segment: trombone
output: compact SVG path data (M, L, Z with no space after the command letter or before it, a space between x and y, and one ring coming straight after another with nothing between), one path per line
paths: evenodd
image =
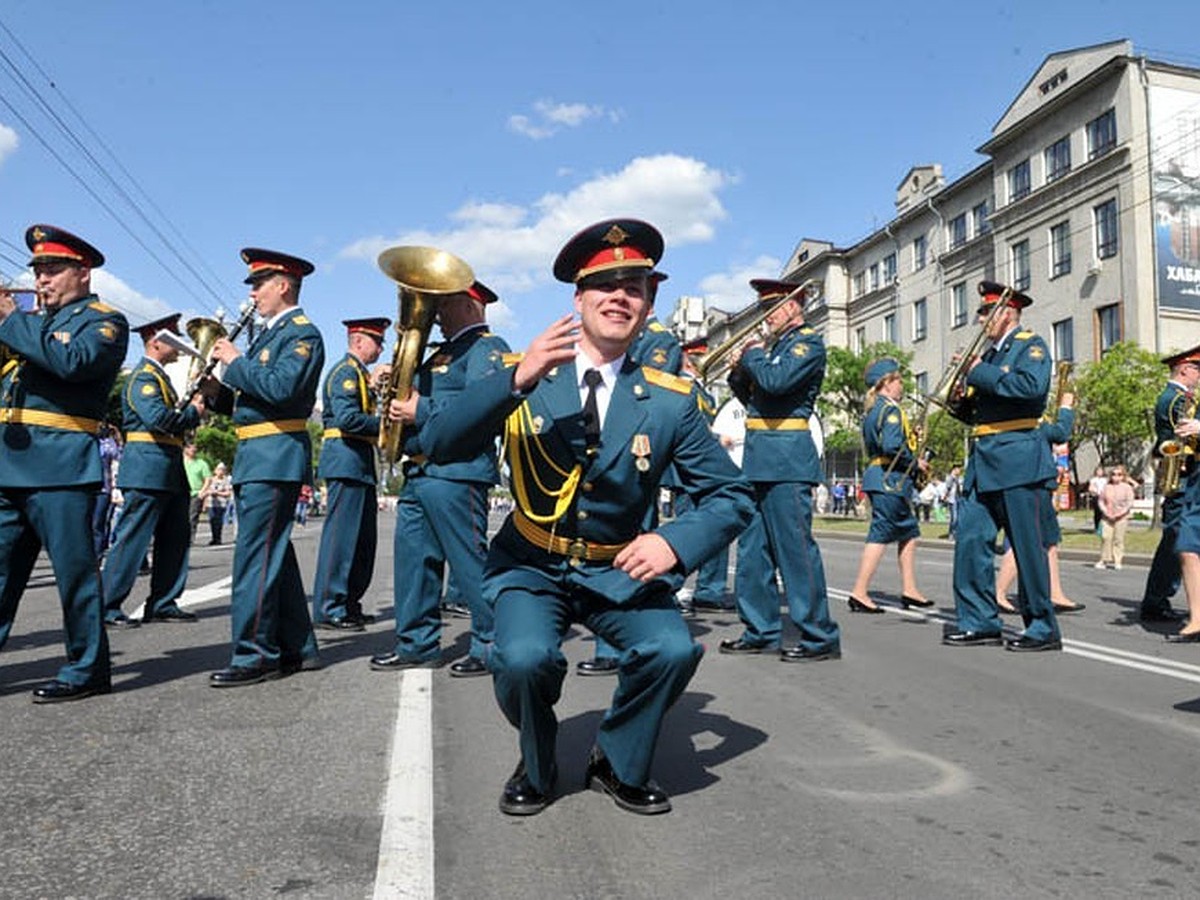
M769 306L758 309L743 326L702 357L695 365L700 381L706 386L728 375L740 353L748 343L757 339L768 340L775 336L774 331L762 326L771 315L789 301L803 295L803 305L814 302L822 295L823 282L816 279L808 279Z

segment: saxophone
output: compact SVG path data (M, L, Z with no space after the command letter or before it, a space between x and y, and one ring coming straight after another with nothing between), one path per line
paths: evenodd
M1174 438L1164 441L1158 448L1162 461L1160 467L1160 493L1165 497L1172 497L1181 493L1183 471L1190 457L1196 456L1197 436L1193 435L1185 438ZM1184 408L1181 416L1176 422L1195 418L1200 400L1200 393L1195 393Z

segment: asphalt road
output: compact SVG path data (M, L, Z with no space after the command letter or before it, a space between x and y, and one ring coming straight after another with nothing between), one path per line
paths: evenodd
M248 688L213 691L206 676L228 660L228 580L232 548L196 547L186 603L202 615L196 624L163 624L112 634L115 692L77 703L34 707L28 690L55 674L62 652L58 600L44 564L23 602L9 644L0 656L0 785L0 897L7 898L498 898L736 898L1194 897L1200 818L1191 788L1200 759L1200 650L1162 641L1163 630L1135 621L1145 568L1100 572L1075 559L1063 566L1068 593L1088 608L1061 620L1068 647L1060 654L1017 655L998 648L945 648L938 641L950 609L950 554L944 547L921 550L921 586L942 608L932 616L894 609L884 616L849 615L844 602L861 543L832 537L821 541L845 651L841 661L789 666L770 656L735 658L716 654L718 640L740 633L735 614L700 616L692 628L709 651L687 693L667 719L654 770L676 807L667 817L636 818L582 787L583 765L614 680L568 676L560 706L560 798L540 816L515 820L497 812L497 797L517 758L514 733L498 713L487 678L456 680L445 671L400 674L369 672L366 658L390 645L391 517L385 514L376 579L367 603L384 616L367 633L322 640L326 669ZM294 533L305 577L311 581L320 521ZM896 567L886 559L876 580L878 600L896 599ZM450 621L444 637L447 661L466 651L462 622ZM572 662L590 655L591 642L577 632L565 647Z

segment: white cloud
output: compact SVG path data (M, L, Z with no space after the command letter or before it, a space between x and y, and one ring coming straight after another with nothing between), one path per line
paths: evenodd
M92 270L91 281L92 290L105 302L115 307L125 314L131 326L136 327L149 321L166 316L175 310L163 301L142 295L113 274L103 269Z
M747 306L755 297L748 283L753 278L779 278L784 262L771 256L761 255L748 264L738 265L730 271L711 274L701 279L699 286L707 305L729 312L734 312Z
M0 123L0 164L2 164L11 154L15 152L19 145L19 138L17 132L4 124Z
M582 103L560 103L549 100L538 100L533 105L533 115L515 114L510 115L507 123L510 130L534 140L541 140L552 136L565 127L570 128L578 127L590 119L604 118L613 123L619 122L623 115L620 110L612 110L600 105L590 105Z
M374 261L382 250L395 245L415 244L441 247L468 260L482 279L501 294L525 293L550 280L550 266L559 249L571 235L593 222L621 215L645 219L663 231L668 250L665 268L670 271L670 247L713 240L717 224L727 216L718 194L736 178L693 158L668 154L637 158L617 172L599 174L564 193L547 193L525 208L511 203L471 202L448 216L455 226L444 230L425 229L363 238L345 247L338 257Z

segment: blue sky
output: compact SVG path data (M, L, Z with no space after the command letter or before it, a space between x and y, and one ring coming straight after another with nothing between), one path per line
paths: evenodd
M666 235L664 308L680 294L703 295L729 311L749 302L748 277L775 276L802 236L848 245L891 217L895 187L911 165L940 161L950 181L984 161L975 150L1048 53L1123 38L1153 58L1200 66L1191 36L1195 3L1062 2L809 4L765 1L624 4L425 2L117 2L5 0L0 16L0 213L0 274L18 277L25 228L35 221L60 225L93 241L110 260L95 282L104 298L125 309L134 325L168 309L207 315L220 303L232 311L245 296L238 248L257 245L305 256L319 267L304 289L303 305L325 334L331 359L345 349L341 318L395 314L395 289L374 264L379 250L399 243L433 244L460 254L504 299L493 315L494 328L519 349L570 305L570 289L552 280L549 267L560 245L578 229L601 218L626 214L653 221ZM118 167L86 132L92 128L150 198L137 201L151 229L94 170L18 85L10 62L89 146L126 193L137 195ZM99 201L62 167L54 153L84 177Z

